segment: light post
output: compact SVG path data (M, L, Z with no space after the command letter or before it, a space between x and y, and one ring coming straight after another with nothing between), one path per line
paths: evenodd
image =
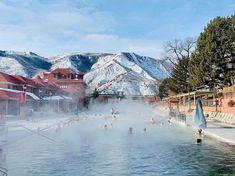
M23 104L22 102L23 106L23 113L25 113L26 112L26 108L27 94L26 96L27 85L23 85L22 90L23 88ZM21 115L24 116L23 114Z
M37 103L38 109L39 111L41 109L42 103L42 90L40 88L38 91L38 95L40 99L39 103Z
M215 83L214 85L214 90L215 104L215 110L217 113L217 108L218 104L217 99L217 89Z
M50 104L52 107L52 96L53 94L50 90L49 94L50 98Z
M24 102L23 104L25 104L25 110L26 108L27 103L26 105L27 102L27 96L26 92L27 88L27 85L23 85L24 99L23 103Z
M26 104L26 100L27 96L26 95L27 85L23 85L23 90L24 94L25 98L24 96L25 102Z
M39 92L39 96L41 99L42 94L41 96L42 92L42 90L40 88L38 92Z

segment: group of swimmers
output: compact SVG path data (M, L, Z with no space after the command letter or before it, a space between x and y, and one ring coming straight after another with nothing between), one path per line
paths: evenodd
M113 128L113 124L112 123L109 125L105 124L104 127L105 131L106 130L110 127L111 128Z
M116 117L117 111L113 108L111 108L110 112L111 110L111 117L109 116L105 116L104 119L107 120L108 118L112 118L113 121L117 120L117 115ZM102 127L106 130L109 128L113 128L113 123L110 123L110 125L106 124Z
M111 113L113 120L115 120L118 118L116 117L117 111L113 108L111 108ZM154 117L150 117L149 122L149 123L153 125L156 124L156 121ZM132 134L133 130L133 128L131 127L129 127L128 132L130 134ZM172 125L172 121L171 118L167 118L169 119L167 121L169 125ZM104 129L107 129L108 127L108 126L106 123L104 126ZM148 130L145 128L144 127L143 132L145 132ZM160 124L161 126L164 125L164 122L161 122ZM110 126L113 127L112 123Z
M131 127L129 127L128 133L131 134L133 133L133 128ZM147 128L143 128L143 132L146 133L147 132Z
M59 132L61 129L66 127L69 126L73 125L75 123L79 122L80 119L78 118L73 118L69 120L64 122L59 122L56 126L56 132Z
M202 129L198 129L196 133L196 142L197 144L201 144L202 142L203 132L202 134ZM113 108L111 108L111 113L113 120L115 120L118 118L116 117L117 111ZM149 119L149 123L152 125L156 124L156 121L154 117L150 117ZM113 128L113 124L112 123L109 125L105 124L104 127L104 129ZM170 125L172 125L172 120L170 116L167 120L167 123ZM130 134L134 133L133 132L133 128L131 127L129 127L128 132ZM145 133L147 132L147 128L143 128L142 132L143 131ZM164 122L163 122L158 123L162 126L163 124L164 126Z
M111 113L113 121L114 120L118 119L117 118L115 114L117 114L117 111L113 108L111 108ZM149 122L149 123L153 125L156 124L156 121L154 117L150 117ZM104 126L104 130L105 129L107 130L110 126L112 129L113 125L112 123L109 125L105 124ZM129 127L128 132L130 134L134 133L133 132L133 128L131 127ZM172 123L170 118L169 117L168 122L171 126ZM147 128L143 128L143 131L144 133L147 132ZM164 122L160 122L161 127L163 124L164 126ZM107 120L107 117L104 118Z

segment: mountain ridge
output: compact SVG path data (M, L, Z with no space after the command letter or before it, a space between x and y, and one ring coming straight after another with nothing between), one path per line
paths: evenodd
M123 52L115 54L109 53L83 53L77 52L60 55L48 58L40 56L32 52L27 52L5 51L0 50L0 71L10 74L16 74L28 77L32 77L42 72L51 70L57 68L71 68L85 73L84 80L90 89L97 88L101 92L114 93L120 90L127 92L127 94L145 95L152 94L156 94L160 80L170 76L171 65L168 62L150 57L145 56L141 56L135 53Z

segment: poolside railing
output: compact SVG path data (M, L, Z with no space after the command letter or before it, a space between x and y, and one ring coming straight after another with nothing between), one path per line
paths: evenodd
M169 112L169 117L173 119L173 120L181 123L186 124L186 113L184 112L179 112L172 110Z
M8 170L6 168L0 167L0 174L3 176L7 176L8 174L7 175Z

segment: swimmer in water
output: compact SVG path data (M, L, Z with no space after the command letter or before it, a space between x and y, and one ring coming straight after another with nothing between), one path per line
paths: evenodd
M144 134L147 130L145 127L143 130Z
M170 116L168 119L168 123L171 125L172 124Z
M116 120L117 119L115 115L112 116L113 120Z
M198 131L196 133L196 139L197 137L196 142L197 144L201 144L202 142L202 137L203 137L202 133L202 129L198 129Z
M113 108L111 108L111 114L114 115L115 113L115 109Z
M132 135L133 129L131 126L128 131L130 135L131 133Z
M154 117L150 118L149 122L152 124L155 124L156 122L154 118L152 118Z
M107 124L105 124L104 127L104 129L107 129Z

